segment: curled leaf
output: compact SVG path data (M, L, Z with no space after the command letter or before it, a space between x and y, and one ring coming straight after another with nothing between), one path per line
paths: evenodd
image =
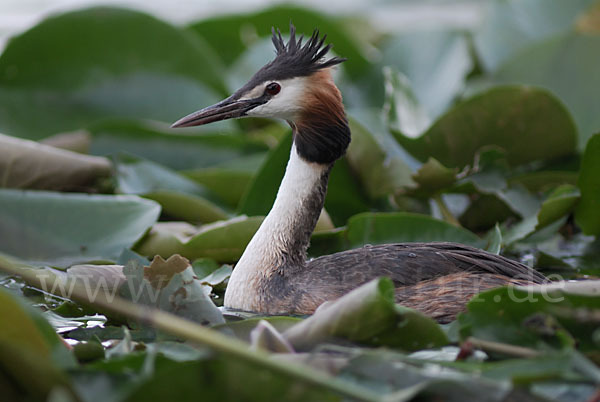
M123 273L127 279L120 289L120 295L134 302L149 305L205 325L224 323L224 318L218 309L209 298L210 288L206 289L195 277L194 271L185 258L175 255L166 260L157 256L149 267L143 267L133 260L123 268Z
M111 176L112 166L109 160L103 157L85 155L26 140L0 134L0 187L25 189L66 190L83 189L91 186L100 178Z

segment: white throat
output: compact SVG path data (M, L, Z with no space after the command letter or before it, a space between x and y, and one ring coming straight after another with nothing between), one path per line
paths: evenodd
M278 269L282 269L290 252L300 253L304 259L308 243L308 239L313 230L316 219L312 222L314 214L318 217L322 208L322 202L315 202L315 195L317 190L322 187L324 178L330 168L329 166L305 161L298 154L294 144L291 149L290 158L273 207L248 245L236 266L230 278L225 294L224 305L228 307L251 311L258 311L257 305L261 302L261 296L258 291L261 282L271 276ZM299 241L303 234L306 238L306 242ZM318 208L318 211L309 210Z

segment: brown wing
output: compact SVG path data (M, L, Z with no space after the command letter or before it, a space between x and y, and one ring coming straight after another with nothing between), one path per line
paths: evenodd
M438 243L403 243L367 246L317 258L308 262L306 267L299 275L306 284L312 288L319 287L320 283L331 292L338 289L340 295L375 278L385 276L391 278L398 287L414 285L420 282L456 273L466 272L499 275L535 283L542 283L547 279L538 272L525 265L501 256L489 253L482 250L456 243L442 242Z

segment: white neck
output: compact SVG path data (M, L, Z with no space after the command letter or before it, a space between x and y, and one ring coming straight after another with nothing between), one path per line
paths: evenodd
M330 166L307 162L298 155L295 145L293 145L285 174L277 194L273 207L248 245L232 273L226 290L224 302L225 306L244 310L255 311L259 310L257 304L261 304L260 283L290 264L304 264L308 243L323 205L326 186Z

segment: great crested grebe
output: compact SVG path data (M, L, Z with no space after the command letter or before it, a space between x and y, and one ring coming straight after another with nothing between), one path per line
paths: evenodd
M245 85L223 101L193 113L175 122L172 127L197 126L221 120L251 116L285 119L292 128L293 143L288 164L273 207L248 245L232 273L226 290L224 303L226 307L269 314L312 314L320 304L334 299L375 278L383 276L391 278L396 286L396 301L408 307L415 308L444 323L452 320L474 294L486 289L512 283L540 283L545 281L544 276L523 264L478 249L455 243L414 243L375 245L341 252L307 261L306 254L310 239L324 204L329 175L334 162L344 155L351 137L341 95L332 78L331 68L346 60L338 57L325 58L330 48L316 30L303 46L301 37L296 41L295 28L291 24L289 41L285 44L279 31L274 30L272 39L276 52L276 58L264 66Z

